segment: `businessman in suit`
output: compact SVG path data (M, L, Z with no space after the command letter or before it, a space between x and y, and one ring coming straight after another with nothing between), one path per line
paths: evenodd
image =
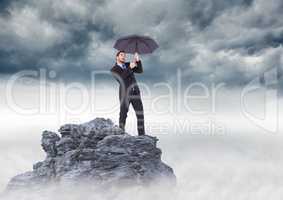
M143 105L141 99L140 90L136 81L134 73L142 73L143 71L142 63L139 57L138 53L135 53L133 62L126 62L126 55L125 51L118 51L116 54L116 61L114 66L110 70L112 74L119 84L119 96L120 104L119 123L119 127L124 130L125 130L126 119L129 108L130 103L131 103L135 111L137 119L137 123L138 135L145 135L144 120L144 116Z

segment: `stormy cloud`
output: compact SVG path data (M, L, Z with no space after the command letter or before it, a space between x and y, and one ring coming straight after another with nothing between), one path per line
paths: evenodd
M177 69L181 69L184 80L188 82L195 81L210 82L208 81L224 82L232 86L245 84L255 77L260 75L265 71L274 67L282 68L283 17L283 4L281 0L266 1L262 0L190 0L164 1L166 0L151 1L147 0L143 1L112 0L108 1L92 0L64 0L59 2L54 0L46 0L42 1L30 0L14 1L1 1L0 18L0 74L8 76L23 69L41 69L54 70L57 74L57 78L66 81L79 80L83 82L88 82L90 78L89 73L97 70L109 70L115 62L114 57L116 50L112 48L115 40L122 36L133 34L149 35L157 41L159 48L152 55L140 56L144 62L144 76L138 77L142 80L154 83L159 81L174 82Z

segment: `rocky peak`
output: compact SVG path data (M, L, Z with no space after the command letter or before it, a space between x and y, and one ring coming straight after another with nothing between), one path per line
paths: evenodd
M10 180L7 186L7 191L24 188L38 188L48 184L67 182L71 183L86 182L92 183L100 186L112 184L139 184L141 185L162 179L174 184L176 180L173 169L161 161L161 149L156 147L158 139L149 135L141 136L133 136L125 132L117 126L109 119L100 118L96 118L86 123L78 124L67 124L63 125L58 129L58 133L46 130L42 133L41 145L46 154L45 160L33 164L33 170L17 175Z

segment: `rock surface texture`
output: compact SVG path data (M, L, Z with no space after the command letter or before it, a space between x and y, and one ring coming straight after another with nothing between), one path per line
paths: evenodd
M66 182L72 184L82 182L100 186L112 184L127 185L137 184L144 185L160 180L175 184L176 178L171 167L161 161L161 150L156 147L157 138L148 135L142 136L132 136L121 129L109 119L100 118L96 118L86 123L78 124L66 124L60 127L58 131L60 135L55 132L45 130L42 134L41 145L46 154L45 160L35 163L32 170L16 176L11 179L8 184L6 190L9 191L16 189L38 187L46 184L62 182Z

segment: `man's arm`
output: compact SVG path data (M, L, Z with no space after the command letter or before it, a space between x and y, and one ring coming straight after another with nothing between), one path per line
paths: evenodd
M114 67L113 66L111 70L110 70L112 74L117 81L121 81L117 79L120 79L116 76L118 76L123 79L126 79L129 75L133 73L133 70L130 68L128 68L124 70L120 69L115 66Z
M133 68L133 71L136 73L143 73L143 69L141 60L137 60L139 61L136 61L137 66Z

